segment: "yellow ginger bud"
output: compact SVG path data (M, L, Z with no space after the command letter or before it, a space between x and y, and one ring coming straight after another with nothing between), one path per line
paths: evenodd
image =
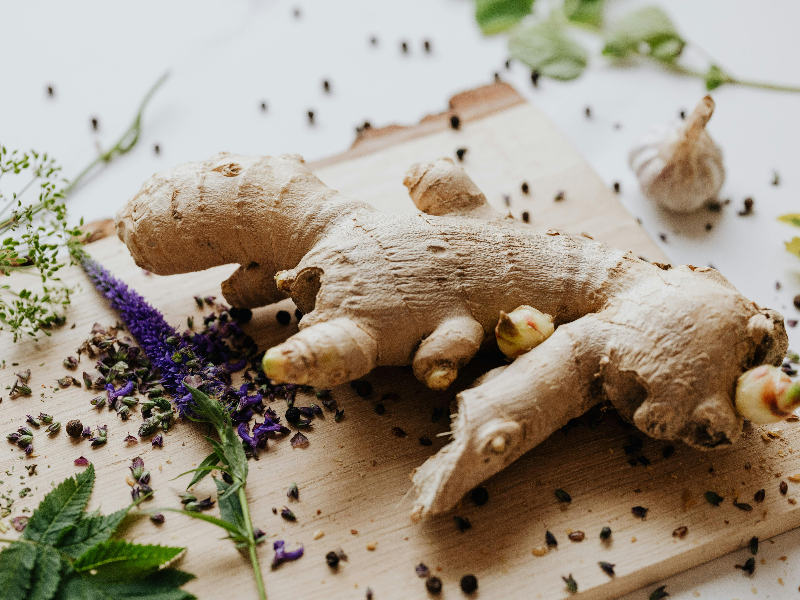
M776 366L763 365L745 372L738 380L736 390L735 403L736 409L741 416L756 424L764 424L778 422L792 415L795 409L800 407L800 383L794 382Z
M507 314L501 310L500 318L495 330L496 337L499 348L506 356L512 360L529 351L543 342L554 333L553 317L543 313L532 307L524 305Z

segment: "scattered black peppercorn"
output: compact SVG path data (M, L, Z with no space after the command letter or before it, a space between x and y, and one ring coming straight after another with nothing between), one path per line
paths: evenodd
M706 231L711 231L713 227L712 223L706 223L705 228Z
M293 406L287 409L285 416L287 422L292 423L297 423L300 421L302 414L298 408Z
M659 236L662 242L666 243L667 241L667 235L663 233L660 233Z
M408 54L409 50L408 43L404 41L404 42L401 43L401 49L404 54Z
M460 118L456 115L452 115L450 118L450 124L451 128L455 130L459 130L460 128Z
M460 582L460 586L463 592L467 594L473 593L477 590L478 586L477 578L473 574L463 576Z
M423 47L425 52L427 53L431 53L432 48L429 40L425 40L423 43Z
M665 446L662 450L662 456L665 460L669 458L673 455L675 451L675 447L672 445L667 445L669 446Z
M310 125L314 125L315 123L315 114L313 110L309 110L308 109L307 114L308 121Z
M558 543L554 535L548 530L545 535L545 541L547 546L556 546L559 544Z
M70 437L77 438L81 437L83 430L83 426L80 420L70 420L66 426L66 432Z
M475 488L471 492L471 496L472 502L476 505L481 506L487 503L489 499L489 495L488 490L484 487L480 486Z
M323 89L325 93L329 93L331 92L331 88L330 83L328 80L324 80L323 83Z
M779 485L779 490L781 494L782 495L786 495L788 491L788 485L785 481L781 481Z
M522 213L521 217L523 222L525 223L529 223L530 219L530 217L529 212L526 211Z
M291 316L286 310L281 310L276 313L276 319L279 324L284 326L288 325L291 321Z
M613 184L613 188L615 193L620 193L621 187L620 182L616 181Z
M598 563L602 571L612 578L615 574L614 569L615 565L607 562L602 561Z
M757 555L759 547L759 539L757 536L753 536L750 540L748 546L750 551L753 556Z
M538 87L538 82L540 75L538 71L535 70L531 72L531 81L534 87Z
M752 214L753 212L754 201L750 196L744 200L743 204L744 208L740 211L738 213L739 216L747 216Z
M705 498L708 503L714 506L719 506L724 499L724 498L719 495L715 492L711 491L707 491L704 495Z
M252 312L250 309L244 308L245 309L233 307L228 311L231 318L241 323L248 323L252 318Z
M521 185L521 189L522 193L527 195L529 192L529 186L527 182L523 182Z
M431 446L432 444L432 440L427 436L424 435L419 438L419 444L422 446Z
M459 162L463 162L465 154L468 151L467 148L458 148L456 151L456 155Z
M554 494L558 501L564 503L571 503L572 499L569 493L562 489L556 489Z
M634 517L640 518L644 520L646 516L649 509L641 506L634 506L631 510Z
M735 568L740 569L748 575L752 576L754 572L755 568L755 559L751 556L745 563L744 565L735 565Z
M350 385L355 391L357 395L363 398L369 397L373 392L373 387L371 383L367 381L363 380L353 380Z
M606 526L601 529L600 536L601 541L607 541L611 538L612 531L610 527Z
M587 119L590 119L592 115L591 108L592 107L586 106L584 111Z
M340 559L338 555L333 551L331 551L326 554L325 559L328 566L334 569L338 567Z
M758 490L754 495L754 501L759 503L764 501L765 497L765 489L761 488L763 489Z
M385 414L386 410L384 405L380 403L379 403L375 405L374 410L376 414L381 415Z
M407 437L407 433L401 428L397 426L396 426L392 428L392 434L398 437L404 438Z
M160 146L157 144L155 144L154 147L154 153L157 155L161 154L160 153Z
M425 585L426 588L429 593L436 595L440 594L442 590L442 582L440 578L433 576L427 579Z
M92 129L95 131L97 131L99 126L99 122L97 118L96 117L92 117L91 120Z

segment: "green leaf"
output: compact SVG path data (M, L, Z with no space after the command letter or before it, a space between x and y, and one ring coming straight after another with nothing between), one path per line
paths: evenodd
M62 561L57 551L51 547L43 546L37 548L37 554L32 585L28 596L28 600L51 600L56 593L61 576L62 568Z
M55 545L60 550L73 558L78 558L94 546L108 540L131 509L128 507L106 516L89 516L82 519L77 525L66 530Z
M91 571L92 577L106 582L115 582L128 581L139 578L157 570L161 567L168 564L180 555L185 552L185 548L154 545L142 545L134 544L121 540L111 540L93 547L73 563L73 567L79 574Z
M247 537L246 524L242 507L238 496L234 493L226 493L233 487L221 480L214 478L218 493L218 504L221 518L225 521L234 524L242 537Z
M215 525L235 535L239 535L240 533L237 527L233 524L213 516L200 513L168 508L163 508L158 511L176 512L192 518L202 520Z
M190 482L187 486L188 489L195 485L205 477L211 470L206 468L216 466L220 462L216 452L213 452L203 460L195 471L195 474Z
M588 54L583 47L565 35L563 28L556 20L552 19L547 21L529 26L516 29L511 35L509 41L509 50L512 56L543 76L565 81L577 78L584 70L588 61Z
M789 242L785 242L786 249L790 252L794 254L800 259L800 237L795 237Z
M596 27L602 27L603 18L604 0L565 0L564 7L564 11L568 19L573 22L580 23L584 23Z
M136 599L147 600L194 600L195 596L180 589L185 583L194 579L194 575L173 569L165 569L132 582L109 583L90 576L83 577L73 571L62 583L56 600L132 600Z
M800 228L800 213L795 213L793 214L788 214L778 217L779 221L793 225Z
M637 53L651 56L663 62L674 62L681 54L686 42L680 35L669 17L659 7L652 6L633 11L621 19L607 34L603 51L604 55L616 58L623 58Z
M707 91L711 91L732 80L731 77L716 65L712 65L705 76L705 83Z
M80 520L91 494L95 478L94 467L90 464L88 468L74 477L69 477L47 494L32 515L22 535L22 539L32 540L44 544L54 544L66 528L76 525Z
M493 35L510 29L526 16L531 13L533 0L476 0L476 20L484 35Z
M37 550L34 545L20 542L16 542L4 549L0 554L0 590L3 600L26 600L28 591L32 585L31 577L37 556Z

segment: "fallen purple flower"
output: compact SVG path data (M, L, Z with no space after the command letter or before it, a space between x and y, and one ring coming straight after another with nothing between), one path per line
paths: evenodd
M134 382L130 380L117 390L115 390L114 385L110 383L104 386L108 393L108 400L111 401L115 400L116 398L130 395L133 390L134 386Z
M124 440L124 442L129 443L136 443L138 442L138 438L130 434L128 434Z
M26 528L29 518L28 516L16 516L12 521L13 526L16 531L21 532Z
M83 429L81 436L82 434L82 437L89 437L92 435L91 432L91 427L87 426Z
M272 568L275 568L284 562L297 560L304 555L304 547L302 546L296 550L292 551L286 551L284 548L285 542L281 540L274 541L273 547L275 551L275 555L272 562Z
M308 446L309 442L308 438L301 433L302 432L298 432L291 438L290 442L293 448L304 448Z
M163 436L162 434L158 434L151 440L152 447L163 447Z
M82 456L74 460L74 462L75 466L79 466L83 467L89 465L89 460Z

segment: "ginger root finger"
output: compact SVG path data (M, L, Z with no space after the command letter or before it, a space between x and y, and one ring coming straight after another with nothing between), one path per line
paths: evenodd
M332 320L315 324L302 330L281 344L271 348L265 353L262 363L266 375L278 383L292 383L322 387L332 387L365 375L377 365L377 344L374 338L352 320L345 318L338 318Z
M778 367L763 365L746 372L738 379L736 390L735 403L737 411L745 418L756 424L765 424L774 423L785 419L793 414L800 405L800 382L794 382Z
M546 342L520 357L494 377L478 386L461 392L457 397L458 411L452 424L453 440L416 470L411 479L419 494L412 510L412 520L446 511L456 504L466 492L502 469L547 438L571 419L579 416L599 400L591 396L590 385L603 348L601 332L592 315L558 328Z
M418 380L435 390L445 390L455 379L459 369L469 362L479 349L485 336L484 328L470 316L450 319L437 327L435 331L422 342L414 357L412 364L414 373Z
M275 303L286 298L286 294L274 285L274 275L273 270L254 263L239 268L226 280L221 283L223 297L233 306L240 308L254 308Z

